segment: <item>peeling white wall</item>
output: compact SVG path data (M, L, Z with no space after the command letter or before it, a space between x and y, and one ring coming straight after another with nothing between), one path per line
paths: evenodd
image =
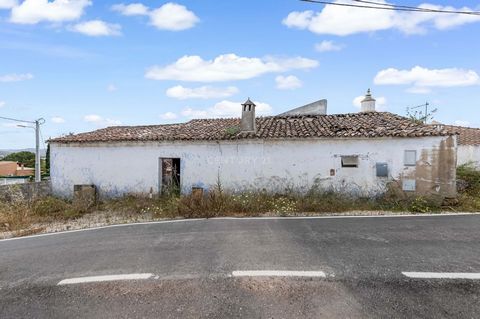
M183 192L188 193L192 186L202 186L208 189L220 180L224 188L237 191L248 189L265 189L269 191L283 191L287 190L306 191L317 183L324 187L330 187L340 191L352 192L364 195L372 195L384 192L387 179L397 178L412 169L404 166L404 150L417 150L417 159L424 150L438 149L440 143L446 137L424 137L418 138L335 139L263 140L250 140L210 142L154 142L79 144L62 144L52 143L51 148L51 176L53 191L56 195L71 197L74 184L96 184L102 197L119 196L128 193L138 193L159 192L159 158L181 158L181 186ZM359 155L359 168L342 168L340 155ZM377 162L387 162L389 167L390 178L377 178L375 166ZM335 176L330 176L330 169L335 169Z
M478 167L480 167L480 145L475 146L473 145L459 145L457 151L457 157L458 165L466 164L467 163L472 162Z

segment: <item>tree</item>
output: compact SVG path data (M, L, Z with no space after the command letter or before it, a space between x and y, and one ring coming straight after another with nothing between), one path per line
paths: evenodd
M11 161L18 162L23 164L27 167L32 167L32 169L35 165L35 154L31 152L26 151L22 151L22 152L11 153L3 158L2 161Z

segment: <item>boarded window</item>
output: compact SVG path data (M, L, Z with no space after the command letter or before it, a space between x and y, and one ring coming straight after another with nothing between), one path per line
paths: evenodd
M376 163L376 176L379 177L388 177L388 164L386 163Z
M407 166L415 166L416 164L417 159L416 158L416 150L405 150L404 155L404 165Z
M358 156L341 156L341 163L342 167L358 167Z

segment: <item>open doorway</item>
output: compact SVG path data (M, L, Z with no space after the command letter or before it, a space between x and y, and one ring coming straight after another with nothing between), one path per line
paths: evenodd
M160 182L160 194L179 194L180 192L181 171L180 162L180 158L159 158L159 170L160 174L159 178Z

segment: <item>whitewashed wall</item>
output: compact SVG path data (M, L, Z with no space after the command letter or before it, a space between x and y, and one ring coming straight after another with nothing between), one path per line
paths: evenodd
M220 181L226 189L238 191L249 189L265 189L271 191L283 191L289 189L300 191L306 191L318 181L324 187L333 187L337 190L358 193L366 196L384 192L387 179L376 177L375 162L388 162L390 178L397 178L402 174L408 174L413 168L404 166L404 150L417 150L417 158L424 151L430 152L438 148L444 137L423 137L418 138L341 139L279 140L251 140L212 142L172 142L80 144L63 145L55 143L51 145L51 177L54 194L71 197L74 184L95 184L103 197L119 196L126 193L148 193L151 189L156 193L159 188L159 158L181 157L181 186L183 192L189 192L192 186L201 186L208 188ZM359 155L359 168L342 168L340 155ZM330 176L330 169L335 169L335 176Z
M472 162L478 167L480 167L480 146L466 145L459 145L457 151L458 165L466 164L467 163Z

